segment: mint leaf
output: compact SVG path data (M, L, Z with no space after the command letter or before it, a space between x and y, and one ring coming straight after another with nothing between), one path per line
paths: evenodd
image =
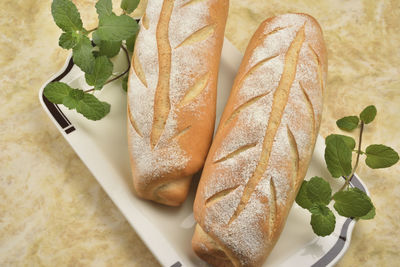
M77 8L74 3L69 0L53 0L51 7L52 16L57 26L66 32L71 31L79 31L83 30L83 26L81 18Z
M395 164L399 161L399 156L397 152L391 148L387 146L380 144L374 144L367 147L365 152L366 156L367 156L365 161L368 166L373 169L384 168L389 167Z
M319 236L325 236L329 235L334 231L335 227L336 220L334 215L332 211L327 207L323 205L319 204L315 204L310 210L312 211L311 219L310 223L315 234Z
M359 118L356 116L346 116L348 117L344 117L338 120L337 121L336 123L339 128L346 131L350 131L356 128L357 128L359 122Z
M122 80L122 87L125 92L127 92L128 80L129 75L125 75L123 79Z
M351 188L345 191L340 191L334 194L333 198L335 201L334 207L339 214L340 215L346 217L361 217L366 215L370 212L373 207L372 203L370 199L364 192L357 188Z
M373 105L369 105L371 106L367 106L360 114L360 119L366 124L368 124L373 121L377 113L377 110L375 106Z
M322 178L316 176L311 178L307 184L307 195L309 200L313 203L321 203L327 205L328 205L331 200L331 198L332 190L330 184Z
M75 109L77 106L79 102L79 100L83 99L84 93L84 91L79 89L72 89L69 93L63 100L63 105L70 109Z
M100 41L102 42L98 45L99 47L99 55L104 55L110 58L111 58L119 54L121 48L122 42L123 41L112 42L114 41Z
M89 93L85 93L83 97L79 102L76 108L77 112L81 113L82 115L91 120L97 120L101 119L109 113L110 109L110 104L103 102L99 100L93 95Z
M128 50L128 51L133 52L135 43L137 36L137 34L134 35L126 40L126 46Z
M91 42L87 36L82 36L78 43L73 49L73 60L76 65L81 68L82 71L86 73L92 73L95 61L95 60L94 56L92 52L93 48Z
M339 137L340 138L344 141L347 146L352 150L355 148L356 143L354 139L354 138L348 136L336 134L331 134L326 138L325 143L327 142L331 142L331 140L330 139Z
M374 206L367 214L361 217L358 218L364 220L369 220L374 218L376 214L376 211Z
M346 176L350 174L352 170L351 162L352 160L352 151L349 147L343 140L342 138L336 135L331 135L326 138L326 142L325 155L324 155L327 167L332 176L336 178L342 176Z
M94 68L92 73L86 73L85 76L86 82L90 85L95 86L95 89L98 90L102 88L107 80L111 75L112 74L113 66L112 62L105 56L100 56L95 59Z
M63 33L62 33L59 39L59 46L65 49L70 49L74 47L78 42L80 38L80 35L75 32L65 32Z
M115 56L119 53L122 43L122 41L109 41L101 40L98 36L97 32L95 31L92 36L93 40L98 47L99 47L99 51L98 55L104 55L110 58Z
M112 1L110 0L99 0L95 5L97 13L100 16L109 16L109 15L113 14L112 9Z
M70 86L62 82L51 82L44 88L44 92L43 92L46 98L51 102L57 104L62 104L65 97L69 95L70 91L73 90Z
M99 26L97 32L98 35L101 40L116 41L120 41L125 40L131 37L137 33L139 28L137 22L132 18L126 15L116 16L114 13L109 16L104 16L100 17Z
M308 198L307 187L308 183L307 181L303 181L296 198L296 200L295 200L298 205L305 209L309 209L312 205L312 203L310 199Z
M128 13L128 14L133 12L137 7L140 1L141 0L122 0L120 7Z

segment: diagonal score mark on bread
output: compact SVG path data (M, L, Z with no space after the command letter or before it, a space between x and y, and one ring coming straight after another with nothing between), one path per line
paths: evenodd
M312 53L316 64L317 64L318 72L318 78L322 92L324 90L324 86L323 77L322 73L323 73L321 61L318 55L315 50L314 50L310 44L308 44L308 46Z
M208 206L212 204L212 203L225 196L237 189L240 186L239 185L229 188L223 190L218 192L212 196L208 198L205 202L205 205Z
M138 127L134 119L133 118L133 117L130 110L130 105L128 105L127 110L129 120L131 125L136 132L140 137L144 137L143 136Z
M203 91L207 84L210 76L210 72L207 73L199 78L192 86L192 87L188 89L186 93L180 102L178 106L181 107L185 106L186 105L196 98Z
M289 28L287 27L278 27L274 29L266 34L265 36L268 36L273 34L284 29Z
M212 35L213 35L216 25L214 24L210 24L212 25L208 25L198 30L193 33L182 42L176 48L187 45L191 45L195 43L200 42L206 39Z
M290 149L291 147L290 155L292 159L293 164L292 169L293 167L292 178L292 188L297 188L297 184L299 164L299 157L298 146L296 140L292 131L291 131L289 126L287 124L287 131L289 139Z
M274 232L274 228L277 210L276 190L275 183L274 185L273 177L271 177L270 180L270 196L271 196L269 200L270 201L269 210L269 226L268 228L269 238L271 238Z
M262 177L268 166L269 159L274 139L281 122L284 111L287 104L291 87L296 75L296 71L299 54L305 38L305 23L297 33L292 43L291 43L285 56L285 62L283 72L277 88L274 93L272 107L269 119L262 146L261 156L254 172L247 183L240 201L228 224L229 224L237 218L246 206L251 196Z
M137 76L144 86L146 87L148 86L146 80L145 74L142 67L137 54L136 49L135 50L133 56L133 68Z
M152 150L158 142L164 130L165 126L171 107L169 95L170 87L171 61L171 47L169 41L169 32L168 34L169 23L174 4L174 0L165 0L162 5L160 16L156 31L157 44L159 59L159 77L155 94L154 109L153 122L150 140Z
M177 139L181 136L187 133L188 131L192 126L191 125L187 127L180 131L176 134L170 138L170 140Z
M261 98L265 96L271 92L272 91L268 91L268 92L259 96L257 96L249 100L245 103L241 105L235 110L232 113L224 123L224 126L228 124L244 109L256 102ZM240 79L238 83L238 87L240 87L244 81L248 76L252 74L264 64L269 61L275 58L280 55L276 55L264 59L255 64L253 67L251 67L249 71Z
M184 7L197 3L205 1L206 0L189 0L189 1L185 3L182 5L181 4L181 8Z
M307 93L304 87L302 82L300 80L299 84L302 91L306 100L307 105L309 109L309 113L311 114L312 124L313 133L314 131L315 133L316 123L314 111L314 109L311 101L308 94ZM314 139L311 142L313 145L315 137L312 138Z
M144 13L144 15L142 17L142 24L146 30L149 28L149 23L148 19L146 15L146 13Z
M262 66L266 63L275 58L279 56L279 54L272 56L259 61L253 66L239 79L237 87L240 88L245 80L246 80L246 78L253 74L254 74L255 70L256 71Z
M243 152L256 146L257 144L258 143L254 143L250 144L244 145L240 147L234 151L223 157L213 162L215 163L219 163L225 161L238 155Z
M272 91L270 91L266 93L252 98L243 104L241 105L236 109L235 109L232 113L224 123L224 126L228 124L244 109L245 109L255 103L260 99L265 96L269 94Z

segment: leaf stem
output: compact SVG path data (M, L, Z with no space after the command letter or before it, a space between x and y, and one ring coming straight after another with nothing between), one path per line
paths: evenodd
M351 179L356 171L357 167L358 167L360 155L364 153L361 150L362 137L364 128L364 121L361 121L360 132L359 137L358 148L356 152L357 153L356 162L354 166L350 175L346 177L346 180L344 184L338 191L338 192L344 190L349 184Z
M90 30L87 30L87 32L88 34L98 29L98 27L96 27Z
M121 47L125 53L128 64L128 68L122 73L111 79L106 81L104 84L105 85L118 79L125 75L125 74L129 72L131 63L130 62L129 54L127 49L122 45L121 46ZM95 90L95 88L92 88L85 91L84 92L86 93L91 92Z

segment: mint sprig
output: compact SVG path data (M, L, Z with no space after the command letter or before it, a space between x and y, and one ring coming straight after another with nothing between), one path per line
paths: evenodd
M90 93L88 93L80 89L71 88L70 86L65 83L61 82L53 82L46 86L44 90L44 94L47 99L52 102L57 104L61 104L65 105L68 109L76 109L76 111L91 120L98 120L102 118L109 113L110 109L110 105L108 103L100 101L100 100Z
M357 169L361 155L366 155L366 165L373 169L390 167L399 161L399 156L397 152L388 146L375 144L371 145L366 148L365 152L361 150L362 138L364 131L365 125L371 123L377 115L376 106L370 105L360 113L360 117L354 116L349 116L339 119L336 123L339 128L343 130L350 131L359 128L358 146L355 150L356 142L352 137L336 134L331 134L325 140L325 160L329 173L335 178L344 177L345 181L342 187L332 195L332 190L329 183L324 179L320 177L313 177L308 181L303 181L296 199L296 203L303 208L308 210L311 215L311 225L314 233L320 236L326 236L332 233L335 227L335 216L328 206L331 201L335 201L333 207L339 215L352 218L365 220L374 219L376 212L375 208L370 198L366 193L359 189L350 187L350 181ZM352 165L352 153L356 153L356 159L354 165Z
M49 101L57 104L61 104L70 109L74 109L90 120L99 120L108 114L110 110L110 105L97 99L92 93L103 88L107 84L123 77L122 89L126 91L127 87L128 74L130 67L130 55L128 51L132 52L138 31L138 24L134 19L128 16L139 4L139 0L123 0L121 4L122 14L118 15L114 14L111 0L98 0L95 6L99 19L99 25L92 29L88 30L84 28L79 11L75 5L71 0L53 0L51 7L52 16L56 24L63 32L59 39L59 46L65 49L72 49L72 57L74 62L85 74L85 79L87 84L94 87L85 91L78 88L72 88L65 83L55 82L48 84L44 90L44 94ZM127 60L127 69L121 73L117 74L112 77L114 66L110 58L119 54L121 50L125 53ZM93 43L90 38L90 33L93 41Z

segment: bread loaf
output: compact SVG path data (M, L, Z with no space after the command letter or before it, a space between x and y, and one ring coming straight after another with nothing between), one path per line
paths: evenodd
M199 185L194 205L194 213L197 224L192 243L193 249L202 258L215 266L261 266L275 244L284 226L287 216L306 173L313 151L321 119L322 97L326 81L327 61L322 32L316 20L306 14L288 14L271 18L262 23L250 41L237 75L217 132L208 155Z
M182 203L187 195L192 175L202 167L210 145L215 121L217 75L228 9L228 0L209 0L205 1L193 0L149 0L145 13L141 21L140 29L135 46L128 86L128 121L127 119L129 148L134 187L140 197L168 205L176 206Z

